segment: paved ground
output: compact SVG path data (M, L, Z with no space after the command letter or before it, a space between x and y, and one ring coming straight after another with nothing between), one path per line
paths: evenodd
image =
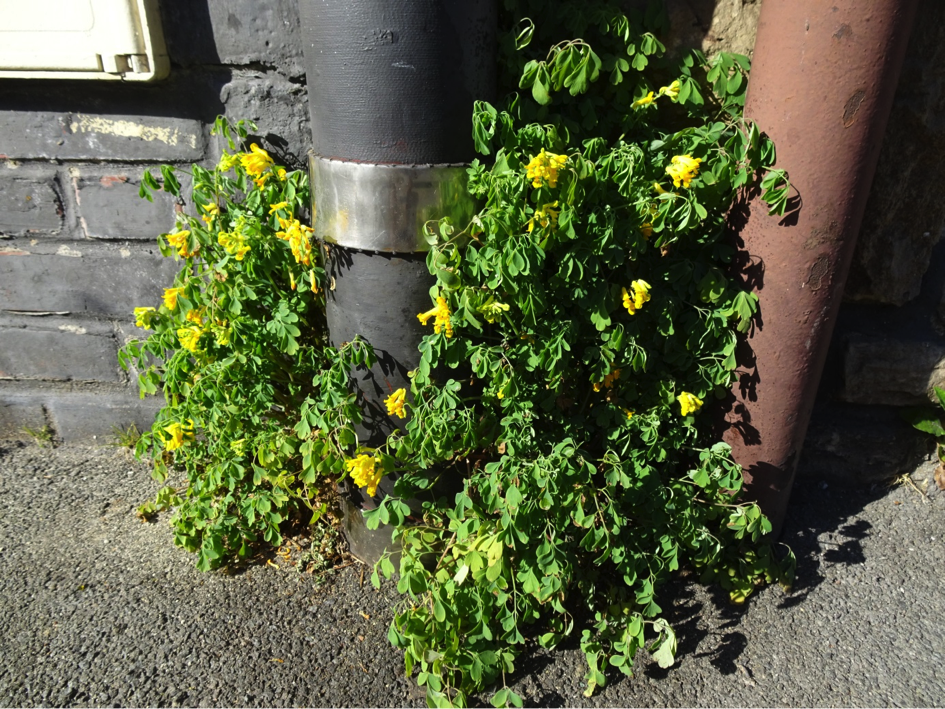
M146 471L123 450L72 446L50 449L6 441L0 449L0 706L423 706L423 693L403 675L402 660L385 639L395 589L374 590L359 566L349 566L323 587L291 568L258 565L241 574L199 573L193 567L193 558L173 547L167 523L142 524L133 509L155 489ZM799 557L798 583L791 594L768 588L737 612L706 588L681 580L671 616L680 638L680 662L664 671L638 657L635 679L619 677L589 700L582 696L583 657L575 646L522 659L513 686L534 706L945 706L945 594L941 590L945 508L945 495L930 484L928 498L910 487L849 490L801 479L783 535ZM932 473L925 467L915 476L920 485Z

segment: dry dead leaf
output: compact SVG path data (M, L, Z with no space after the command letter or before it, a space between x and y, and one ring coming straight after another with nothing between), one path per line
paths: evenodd
M935 471L934 476L934 480L940 489L945 490L945 465L940 464Z

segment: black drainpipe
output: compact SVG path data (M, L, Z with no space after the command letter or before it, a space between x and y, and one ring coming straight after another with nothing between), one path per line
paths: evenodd
M416 316L432 307L429 291L434 282L426 268L420 228L425 221L451 215L454 224L465 225L476 209L465 189L465 165L475 156L471 136L471 114L474 99L492 100L495 90L496 0L299 0L313 142L310 163L315 236L321 241L331 284L327 299L327 318L331 343L337 346L360 334L372 343L379 362L369 371L355 373L366 421L357 433L362 444L375 447L405 421L387 416L384 399L400 387L410 390L407 372L419 365L417 346L425 333ZM363 495L346 497L345 526L352 554L372 564L390 543L390 530L368 531L360 512L377 503ZM390 481L382 481L377 494L390 491Z

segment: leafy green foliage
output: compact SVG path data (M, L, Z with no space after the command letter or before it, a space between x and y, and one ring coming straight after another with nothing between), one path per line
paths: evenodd
M360 420L360 410L347 388L349 369L372 361L370 347L357 339L339 351L327 346L323 304L324 272L313 260L309 230L300 223L310 204L306 174L282 170L264 153L253 151L225 154L213 172L193 165L192 213L180 213L175 231L158 239L162 254L182 261L182 267L158 308L138 309L139 324L153 331L146 339L133 341L120 352L121 365L137 369L142 396L162 391L166 402L151 429L136 442L136 453L154 460L154 477L162 482L182 469L187 477L178 484L166 486L138 511L145 518L165 509L174 509L175 544L198 554L198 567L207 570L234 556L248 556L256 543L280 544L282 523L308 506L314 520L325 512L333 481L344 476L345 449L355 441L353 425ZM162 189L180 197L180 183L172 166L161 166L161 182L146 172L142 191ZM215 127L236 151L247 137L247 125L218 119Z
M395 493L367 515L369 525L391 524L402 555L398 566L382 558L372 581L395 577L404 600L389 631L390 642L404 651L407 673L417 670L430 706L463 705L472 693L503 679L494 706L522 704L503 682L522 646L532 639L549 648L576 634L586 658L588 697L615 670L631 675L635 654L643 648L664 668L672 664L677 642L658 601L659 587L685 561L742 603L759 583L791 581L794 556L779 558L763 540L772 527L756 505L740 500L742 475L725 443L713 442L701 402L726 396L734 380L737 333L746 331L758 309L757 297L728 275L735 249L726 237L726 216L740 189L760 187L772 211L784 213L789 187L785 173L773 170L774 146L740 116L749 65L746 57L721 54L709 61L699 52L668 60L658 37L661 13L626 15L608 3L520 3L516 7L533 18L515 22L505 40L508 95L501 107L477 102L473 118L473 142L492 164L476 161L469 168L469 188L485 205L470 224L428 227L428 265L451 325L423 338L420 365L412 375L411 418L384 448L402 471ZM461 492L424 504L420 523L405 502L447 478L464 479Z

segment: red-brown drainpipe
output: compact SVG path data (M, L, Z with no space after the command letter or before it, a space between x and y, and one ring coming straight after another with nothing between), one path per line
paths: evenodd
M754 197L746 214L733 216L733 225L743 239L744 277L761 298L760 319L749 337L725 436L745 472L748 497L757 500L772 522L775 536L780 534L795 473L889 115L918 0L765 0L761 12L745 114L776 142L779 168L786 169L797 192L796 208L784 218L768 216L764 204Z

